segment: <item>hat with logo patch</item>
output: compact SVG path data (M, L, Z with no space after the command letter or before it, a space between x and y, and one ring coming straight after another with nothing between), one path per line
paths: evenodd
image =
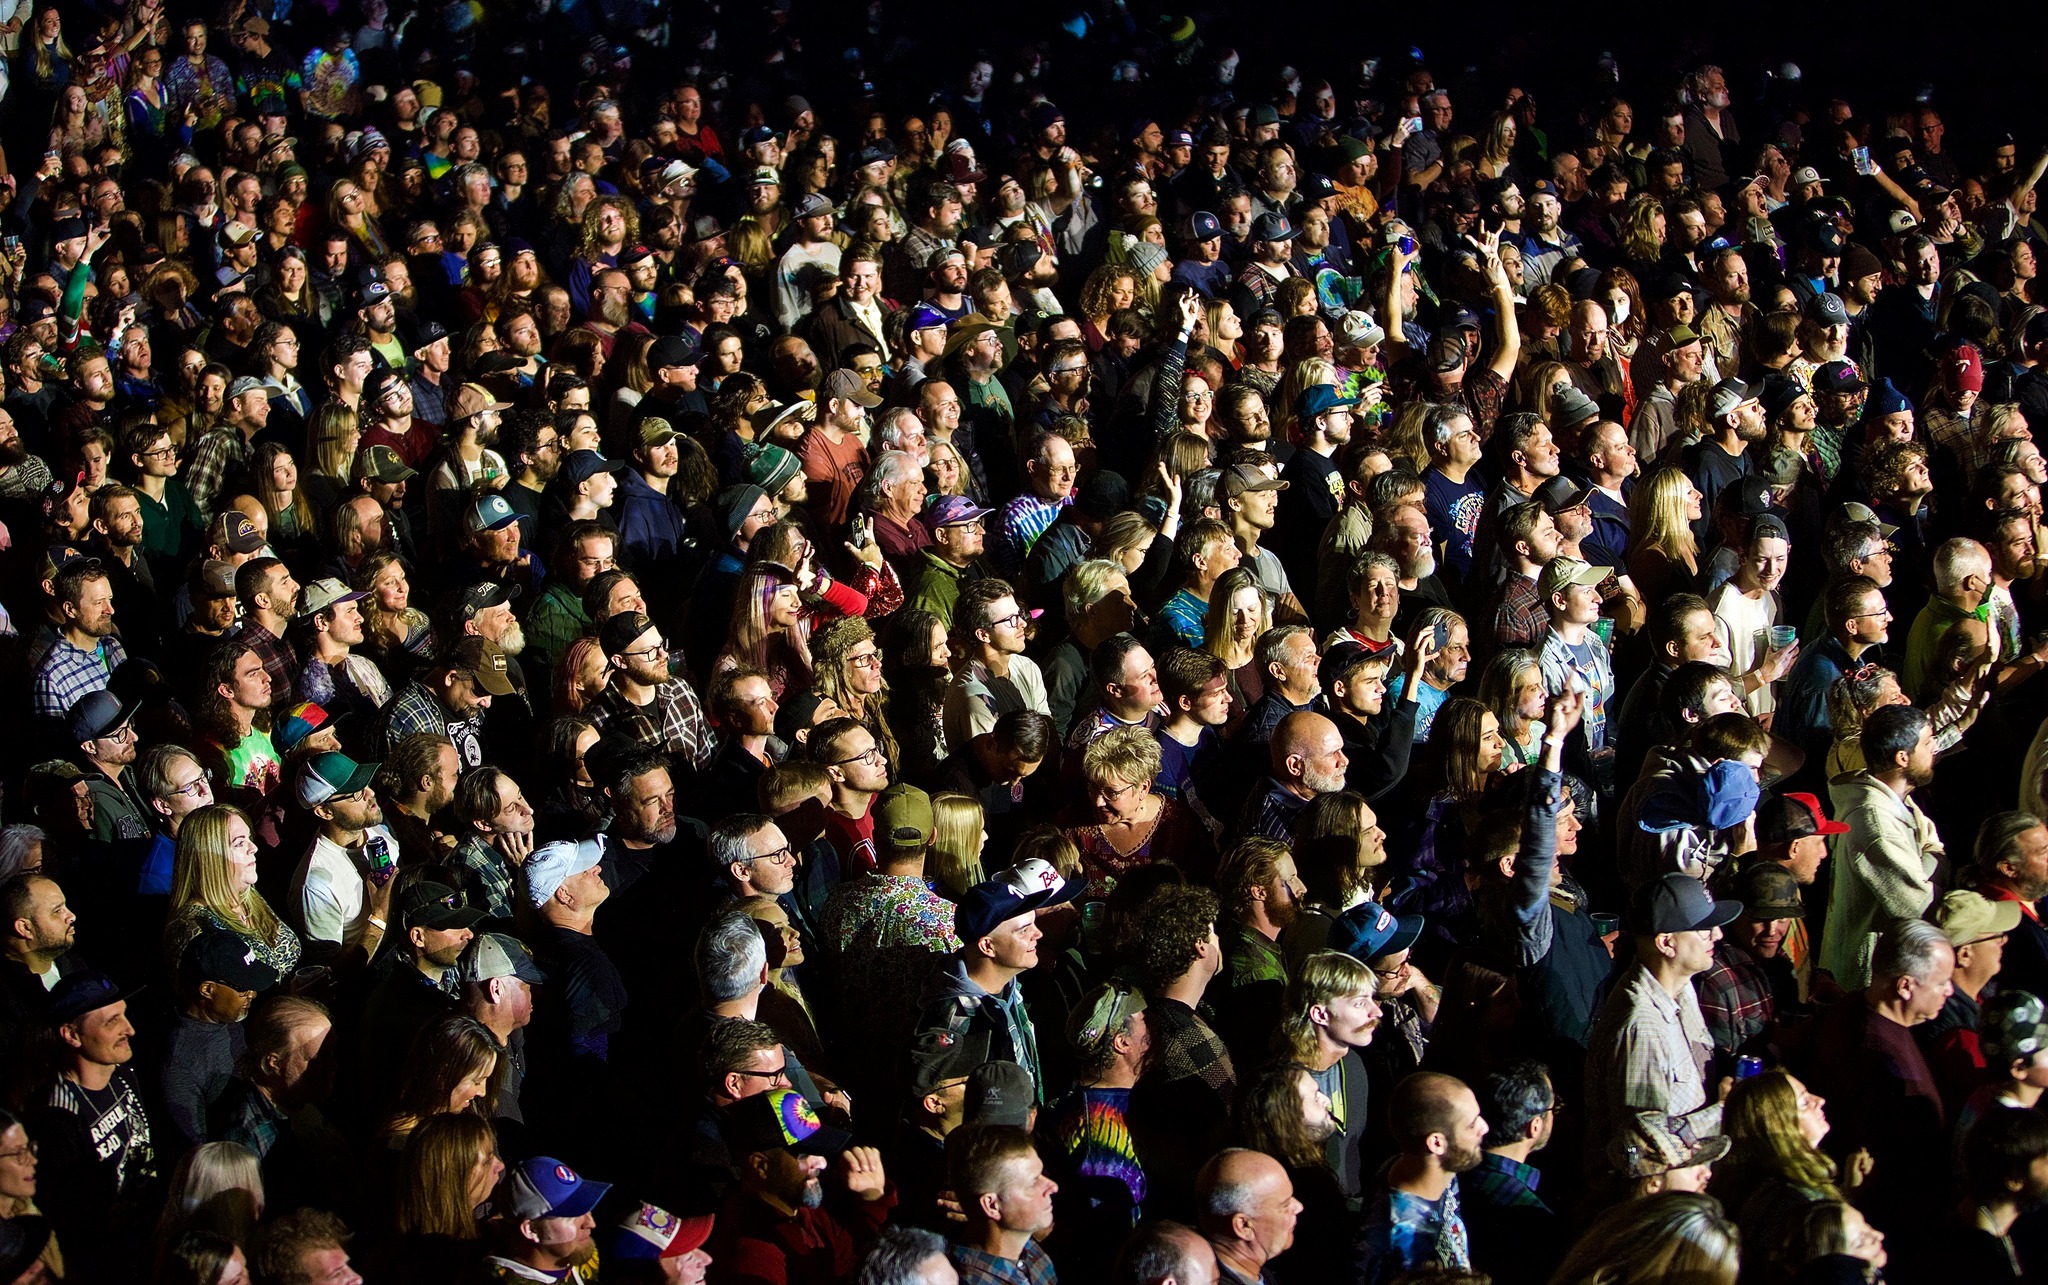
M1711 416L1717 420L1736 411L1742 405L1759 399L1751 386L1738 378L1728 377L1714 385L1709 395L1709 411Z
M913 1042L911 1050L913 1092L920 1096L934 1092L949 1081L964 1080L988 1059L991 1037L987 1031L967 1030L954 1031L936 1027L921 1033Z
M604 1260L652 1262L678 1259L699 1248L709 1239L717 1215L708 1212L687 1216L678 1215L644 1201L617 1224L598 1233L599 1246Z
M1036 1087L1031 1073L1018 1063L1010 1060L987 1061L971 1073L967 1085L963 1114L964 1122L1025 1128L1035 1107Z
M1142 990L1118 979L1099 984L1083 995L1069 1011L1066 1026L1066 1035L1070 1047L1084 1059L1092 1059L1105 1050L1133 1014L1145 1011L1147 1004Z
M464 515L464 528L470 534L501 530L518 522L518 514L502 496L496 493L490 493L479 497L466 508Z
M1868 385L1861 377L1856 367L1846 361L1833 361L1821 365L1815 370L1812 380L1812 390L1816 393L1849 394L1866 389Z
M1847 326L1850 320L1845 305L1840 297L1830 292L1823 292L1808 300L1803 313L1805 320L1826 327Z
M1363 901L1344 913L1332 924L1328 948L1341 951L1364 962L1394 954L1412 947L1425 927L1424 917L1415 915L1396 916L1372 901Z
M373 445L361 448L352 464L352 478L358 481L369 479L387 485L405 481L417 475L417 471L409 466L395 449L387 445Z
M496 643L478 636L468 636L459 641L449 654L448 665L457 673L471 678L488 694L494 696L508 696L516 690L509 676L509 659Z
M65 976L51 989L45 1009L49 1025L56 1027L74 1022L93 1012L130 998L143 988L138 987L126 990L104 973L82 970Z
M280 979L279 971L257 957L253 942L240 934L226 931L206 931L194 938L180 959L179 978L188 989L209 981L239 992L262 992L276 985Z
M1064 880L1049 862L1033 859L1001 871L969 889L954 910L955 929L962 942L972 945L1010 920L1045 906L1065 904L1076 899L1086 890L1086 879Z
M927 529L935 531L941 527L967 524L981 520L994 511L977 506L965 496L953 495L944 495L935 498L928 504L920 515L920 519Z
M721 1130L735 1158L758 1152L786 1148L798 1155L835 1156L844 1151L853 1139L848 1131L823 1123L815 1107L794 1089L777 1088L741 1100L728 1110Z
M1293 226L1284 215L1269 211L1257 216L1253 222L1249 239L1256 242L1281 242L1295 239L1299 234L1299 229Z
M593 1211L611 1188L611 1184L584 1178L567 1165L549 1156L537 1156L522 1162L506 1175L505 1183L508 1196L506 1212L519 1222L544 1218L578 1218Z

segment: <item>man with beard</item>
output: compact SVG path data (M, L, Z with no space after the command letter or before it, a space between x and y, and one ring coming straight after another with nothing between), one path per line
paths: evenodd
M559 433L552 413L534 410L507 411L499 430L499 449L510 477L498 493L519 517L521 547L537 548L540 531L543 493L560 470L563 459Z
M1304 710L1286 715L1276 724L1270 744L1270 773L1259 790L1249 796L1235 831L1242 838L1262 837L1290 843L1302 808L1318 795L1345 790L1347 761L1341 733L1335 723L1321 714Z
M1693 326L1711 353L1715 369L1725 373L1743 370L1745 349L1751 342L1761 314L1752 302L1747 264L1738 248L1730 246L1710 254L1704 262L1704 283L1711 299Z
M114 587L116 612L121 620L125 639L141 654L156 655L160 599L152 566L140 551L144 536L141 499L133 489L117 483L103 486L93 493L91 508L94 536L92 552L104 562Z
M707 768L716 754L718 740L705 717L698 696L687 681L670 673L670 645L651 619L642 611L626 611L605 621L599 631L599 644L612 667L607 689L585 710L602 735L626 738L648 752L671 755L678 770Z
M399 895L395 925L402 937L398 949L386 952L374 968L374 980L364 1001L355 1047L355 1068L363 1078L350 1076L352 1082L365 1085L390 1079L388 1067L399 1064L421 1030L455 1009L459 988L458 965L484 912L468 904L463 892L433 880L420 880Z
M1471 1234L1473 1267L1505 1285L1539 1285L1548 1280L1568 1245L1560 1219L1537 1192L1543 1175L1529 1163L1532 1155L1548 1147L1562 1103L1543 1062L1522 1060L1485 1075L1478 1086L1478 1095L1489 1129L1479 1164L1460 1181L1461 1213Z
M615 506L619 546L627 561L656 593L656 613L666 618L672 615L702 560L699 542L690 532L676 483L681 458L678 435L668 419L649 415L641 419L633 433L630 468L622 470Z
M1398 605L1391 626L1392 634L1405 635L1420 612L1430 608L1451 609L1450 591L1437 576L1437 564L1429 517L1420 501L1396 504L1377 523L1370 548L1385 553L1396 561Z
M1296 419L1301 437L1300 448L1293 452L1281 474L1289 485L1278 501L1278 554L1297 567L1313 566L1317 542L1344 502L1344 481L1337 464L1338 453L1352 441L1354 407L1360 403L1332 387L1318 384L1304 389L1296 400Z
M534 844L535 813L514 777L496 767L486 765L463 776L451 801L462 830L450 863L468 873L468 892L490 918L509 922L514 914L514 872L532 852Z
M496 449L503 412L512 408L510 404L498 400L482 385L468 381L455 390L447 404L447 418L442 435L443 446L439 466L430 476L430 503L428 518L430 535L444 536L452 530L465 498L481 485L497 489L508 473L504 459ZM410 401L409 385L405 396Z
M441 435L435 426L415 416L411 388L404 375L395 370L379 369L365 378L362 391L362 401L367 423L360 435L358 452L380 446L391 448L408 467L418 469L438 447Z
M243 564L236 573L237 594L244 611L236 637L254 651L270 679L274 706L281 709L291 703L297 680L298 660L283 640L297 610L301 587L283 562L273 557L257 557Z
M869 1147L851 1147L852 1134L821 1122L814 1106L792 1088L776 1087L735 1102L722 1125L723 1136L738 1167L739 1183L719 1211L712 1238L706 1248L714 1262L775 1264L777 1276L789 1285L829 1285L854 1278L860 1264L860 1250L879 1233L896 1204L895 1192L886 1180L880 1151ZM839 1179L829 1200L820 1178L837 1158ZM1013 1130L1027 1152L1032 1149L1028 1136Z
M511 661L497 645L479 636L452 639L440 658L399 692L383 709L383 722L371 739L371 745L381 745L388 754L411 735L429 734L451 742L458 751L463 768L481 765L486 759L481 730L482 717L494 698L512 695L516 690L509 676Z
M497 326L503 345L500 352L516 360L516 364L505 367L504 376L515 380L521 389L530 389L540 380L544 362L540 355L545 342L535 301L515 299L511 299L502 304ZM535 291L535 300L540 298L544 292Z
M375 276L357 288L351 299L356 319L371 350L380 358L383 367L398 372L406 371L411 363L406 347L397 337L397 302L393 288L383 276Z
M355 528L365 536L360 549L350 549L348 541L337 539L337 555L350 577L360 568L362 559L383 548L398 554L409 570L421 565L409 513L404 510L409 480L417 475L394 447L370 446L359 450L350 470L356 492L345 507L356 508ZM374 507L362 504L369 500Z
M1395 1086L1388 1121L1400 1151L1383 1174L1384 1187L1367 1202L1356 1267L1363 1285L1381 1285L1404 1272L1435 1267L1463 1270L1470 1269L1469 1243L1459 1203L1458 1176L1479 1166L1488 1126L1472 1090L1453 1076L1421 1071Z
M96 560L80 559L60 570L52 584L57 616L54 625L56 637L35 667L32 683L34 713L53 720L63 719L83 695L106 688L112 671L128 659L127 650L116 634L112 584L104 568Z
M223 418L194 445L184 476L193 501L203 518L211 519L229 476L247 467L253 455L254 441L267 424L270 411L269 395L260 380L245 376L237 379L227 388Z
M132 846L124 842L148 837L148 805L138 792L135 773L131 770L137 758L137 738L131 721L135 708L107 691L95 691L82 697L69 716L71 739L79 747L71 759L83 770L83 782L93 805L90 837L98 844L122 844L121 852Z
M1757 390L1730 376L1715 385L1708 396L1706 431L1700 440L1685 449L1682 458L1684 469L1701 494L1701 517L1693 523L1694 538L1703 549L1707 546L1719 494L1756 470L1748 447L1763 440L1766 432L1765 416Z
M502 1210L494 1253L483 1260L484 1279L498 1281L558 1281L568 1285L586 1285L596 1279L595 1210L612 1185L589 1180L553 1157L535 1156L507 1172L499 1189L496 1207Z
M295 783L297 802L315 818L315 834L291 881L290 901L313 955L328 960L360 949L363 962L375 956L385 934L399 847L389 829L382 825L382 808L371 786L380 764L361 764L337 751L312 756L300 765Z

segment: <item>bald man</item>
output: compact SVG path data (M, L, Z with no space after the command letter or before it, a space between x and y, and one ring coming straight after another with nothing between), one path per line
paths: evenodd
M1218 1285L1220 1278L1217 1253L1208 1241L1193 1228L1172 1220L1151 1220L1141 1225L1126 1239L1117 1257L1111 1278L1115 1285Z
M1277 1160L1261 1152L1233 1147L1218 1153L1204 1165L1197 1178L1199 1227L1213 1249L1222 1285L1254 1285L1262 1280L1265 1264L1285 1251L1293 1242L1296 1222L1304 1207L1294 1196L1288 1173Z
M1303 711L1287 715L1276 725L1270 744L1270 773L1260 789L1251 795L1240 817L1235 838L1260 837L1291 843L1301 810L1316 796L1345 789L1347 762L1341 731L1331 719L1318 713Z

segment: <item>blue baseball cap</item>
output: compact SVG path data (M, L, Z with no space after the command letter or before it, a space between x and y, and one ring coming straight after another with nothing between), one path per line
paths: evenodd
M1371 901L1364 901L1344 913L1332 925L1328 942L1330 948L1341 951L1365 962L1408 950L1418 940L1425 924L1423 916L1395 915Z
M1217 216L1209 211L1197 211L1190 217L1190 233L1192 241L1203 242L1221 238L1224 234L1224 228Z
M1761 793L1754 770L1737 759L1723 759L1699 773L1684 772L1658 788L1643 805L1638 824L1646 832L1656 833L1689 826L1720 830L1740 823L1755 811Z
M571 452L564 461L560 475L567 486L573 487L599 473L606 472L618 472L627 467L626 462L608 459L596 451L587 449ZM500 504L504 503L501 497L486 497L497 499Z
M485 531L497 531L516 522L519 516L501 495L494 493L480 497L474 501L465 515L465 528L472 534Z
M907 327L909 333L932 329L945 329L950 326L951 320L944 311L929 305L919 304L911 309Z

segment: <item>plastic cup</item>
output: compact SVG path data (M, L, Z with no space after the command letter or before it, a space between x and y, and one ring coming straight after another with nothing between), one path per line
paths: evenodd
M1797 628L1789 625L1779 625L1771 627L1770 632L1771 648L1775 651L1781 651L1797 642Z
M1598 933L1604 937L1619 931L1620 924L1619 916L1612 914L1593 913L1590 917Z

